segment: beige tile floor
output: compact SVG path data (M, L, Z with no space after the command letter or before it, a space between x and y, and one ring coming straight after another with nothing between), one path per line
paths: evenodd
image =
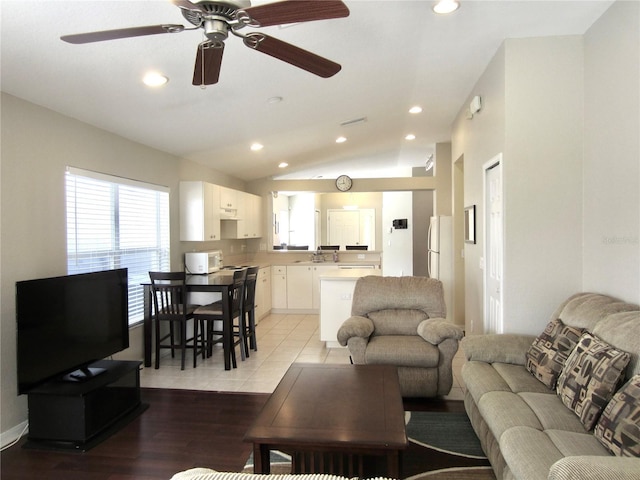
M271 314L260 321L256 328L258 347L258 352L250 351L250 357L243 362L240 357L239 348L236 349L238 368L228 371L224 370L221 346L216 346L212 358L198 360L197 368L193 369L191 353L187 353L187 367L181 371L179 357L172 359L167 351L161 359L160 369L144 368L141 373L141 387L186 389L215 391L271 393L275 388L292 362L349 364L348 350L341 348L326 348L324 342L319 341L319 316L308 314ZM454 384L451 392L445 399L463 400L463 393L460 372L464 360L459 350L453 362Z

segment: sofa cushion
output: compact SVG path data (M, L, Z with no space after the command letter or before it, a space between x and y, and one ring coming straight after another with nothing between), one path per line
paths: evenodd
M433 368L438 366L440 357L438 347L427 342L418 336L389 335L385 336L373 336L368 343L365 353L365 360L367 364L384 364L400 366Z
M517 426L507 430L499 441L500 448L505 460L509 466L514 478L530 480L546 480L550 467L564 456L544 432L537 429L525 426Z
M465 387L468 392L477 404L482 396L488 392L497 391L511 392L511 389L504 379L496 371L491 364L478 361L466 361L462 367L462 376Z
M509 392L504 392L497 391L493 392L489 392L482 396L478 405L478 409L488 425L495 438L502 444L501 437L503 433L512 428L520 426L524 426L537 430L543 430L542 425L533 411L519 395Z
M521 365L515 365L504 363L494 363L493 367L507 383L512 391L516 393L525 392L535 392L551 394L555 394L554 390L549 390L545 385L529 374L525 367Z
M519 394L522 399L529 407L533 411L541 425L543 430L562 430L582 434L586 433L583 425L579 418L569 409L565 407L559 397L554 394L524 392Z
M613 454L619 456L629 456L640 457L640 375L636 375L627 382L614 396L604 410L595 428L595 437Z
M418 326L421 322L429 317L424 311L412 309L386 309L382 310L369 312L366 316L374 323L374 335L417 335Z
M615 349L607 343L585 332L567 360L558 381L557 391L564 404L578 415L587 430L592 429L599 417L601 412L608 403L622 378L630 357L628 353Z
M582 431L581 433L570 431L546 429L544 432L553 443L564 456L580 456L584 455L603 456L610 456L610 454L595 438L590 432ZM569 410L563 407L564 410Z
M534 341L528 351L526 356L527 360L526 366L528 371L530 372L550 389L554 389L563 366L571 352L579 340L585 329L568 326L563 323L559 318L548 323L545 329Z

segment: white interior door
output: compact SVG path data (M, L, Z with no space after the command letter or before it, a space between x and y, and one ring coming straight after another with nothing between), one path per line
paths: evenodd
M503 212L502 155L500 154L484 166L485 174L484 188L485 194L485 203L484 207L485 215L485 295L484 302L485 306L484 333L503 333L503 303L502 299L503 285Z
M343 250L346 245L358 245L360 241L360 231L359 212L356 210L328 210L328 245L340 245Z

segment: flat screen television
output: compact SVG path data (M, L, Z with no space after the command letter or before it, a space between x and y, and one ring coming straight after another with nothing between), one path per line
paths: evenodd
M129 347L128 324L128 312L127 269L116 269L98 272L22 281L16 282L17 357L18 394L23 394L49 380L74 381L83 381L101 373L101 369L91 369L90 364Z

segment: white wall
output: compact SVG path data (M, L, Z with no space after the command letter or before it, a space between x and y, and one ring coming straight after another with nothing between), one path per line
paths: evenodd
M640 108L640 2L618 2L611 7L585 35L585 124L584 147L584 289L610 294L625 300L640 304Z
M178 193L179 180L199 179L240 189L243 183L196 164L133 142L3 93L1 97L1 229L2 233L0 261L1 281L0 357L1 371L0 394L2 443L27 416L26 396L17 397L15 306L15 281L66 274L66 244L64 174L67 165L167 186L170 190L170 215L174 220L179 216ZM194 242L179 242L179 222L171 221L171 262L175 269L182 268L182 254ZM142 359L142 328L130 330L130 348L119 358ZM198 243L198 248L209 248L208 244ZM219 248L223 242L215 242Z
M482 223L483 213L482 209L483 187L481 171L483 164L499 153L503 152L505 147L505 109L504 105L505 87L505 49L503 45L496 53L473 89L469 98L465 100L463 109L457 117L452 127L452 161L464 157L464 206L476 205L476 244L464 244L465 298L465 330L469 333L482 333L483 286L482 271L479 266L483 251L483 241L484 229ZM464 108L468 105L471 97L479 93L483 100L483 109L472 119L468 119Z
M466 101L453 126L452 140L454 161L464 157L464 205L478 205L477 245L465 245L466 329L473 333L482 333L483 273L479 266L483 253L482 164L498 153L503 152L505 218L504 319L506 332L539 333L558 304L572 293L585 290L600 291L637 304L640 300L639 112L639 3L621 1L614 4L584 36L555 37L506 40L486 69ZM471 121L466 118L466 107L474 94L483 96L483 109Z
M582 249L581 240L582 190L583 70L582 36L516 39L506 41L505 74L505 143L503 173L505 208L504 212L505 250L504 275L504 317L509 323L505 325L505 332L540 332L559 303L581 289Z
M466 300L467 331L482 333L483 313L483 271L480 266L484 253L483 165L499 153L503 153L504 285L503 301L504 332L539 332L559 302L581 288L581 217L582 41L580 36L506 40L471 93L465 107L473 95L482 95L483 109L471 119L467 119L466 108L462 110L454 126L453 144L455 160L464 155L464 204L477 206L477 244L465 244Z
M383 192L382 235L383 246L379 249L384 251L382 262L382 271L384 276L409 276L413 274L413 261L412 257L413 247L413 237L412 192ZM395 229L391 228L394 219L408 219L408 229Z

